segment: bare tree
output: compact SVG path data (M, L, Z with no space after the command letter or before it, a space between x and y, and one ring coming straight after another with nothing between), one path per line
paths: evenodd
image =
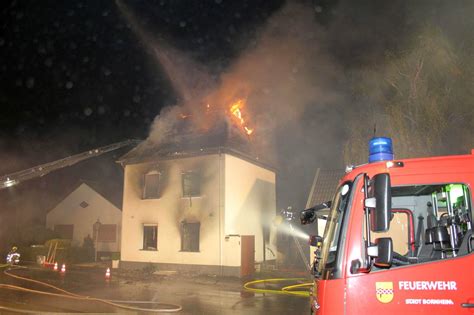
M377 127L376 136L390 136L393 140L397 158L403 158L432 155L449 154L466 152L473 145L474 125L474 100L473 96L474 78L474 61L472 57L474 50L464 47L454 47L441 31L432 27L426 27L417 38L412 48L397 55L388 52L385 63L367 70L352 72L352 81L354 82L353 97L358 106L349 124L350 135L344 147L344 160L349 163L364 163L367 159L367 142L373 135L373 125Z

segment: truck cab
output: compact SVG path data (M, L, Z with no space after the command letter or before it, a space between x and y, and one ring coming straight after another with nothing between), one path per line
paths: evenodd
M470 155L465 155L396 160L384 160L353 168L341 179L327 215L324 234L317 244L313 269L315 280L311 300L311 311L317 314L474 314L474 263L472 227L473 205L472 192L474 181L474 149ZM305 210L302 214L302 222L308 222L308 215L318 216Z

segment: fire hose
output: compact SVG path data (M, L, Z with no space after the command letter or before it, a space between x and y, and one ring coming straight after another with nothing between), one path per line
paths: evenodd
M182 310L181 306L176 304L147 301L126 301L105 299L80 295L73 293L47 283L32 279L15 275L5 270L4 274L10 277L25 281L42 285L63 293L55 293L38 290L30 289L20 286L5 284L0 283L0 288L20 291L38 294L73 299L78 300L99 302L108 305L123 309L135 311L141 311L159 313L163 313L178 312ZM136 307L123 304L123 303L132 304L158 304L166 307L158 308L148 308ZM38 311L19 309L11 308L3 306L0 306L1 309L26 313L38 313ZM27 268L17 266L13 269Z
M286 286L280 289L265 289L253 287L254 285L258 284L277 283L295 281L302 281L307 279L301 278L277 278L273 279L264 279L251 281L244 284L244 288L249 291L257 293L265 293L280 294L297 296L304 297L310 297L310 292L306 290L302 291L298 290L297 292L292 290L297 289L304 287L312 286L313 284L312 282Z

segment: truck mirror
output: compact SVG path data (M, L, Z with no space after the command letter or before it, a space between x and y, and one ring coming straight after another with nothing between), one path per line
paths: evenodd
M391 238L379 238L375 240L375 242L377 250L377 255L374 259L374 265L377 267L384 268L388 268L392 265L393 249L393 243Z
M370 212L371 230L374 232L383 232L388 230L390 226L391 212L391 188L390 175L387 173L382 173L374 176L374 177L371 189L372 189L374 199L370 198L366 201L373 201L375 198L375 205L366 205L369 207L375 207Z

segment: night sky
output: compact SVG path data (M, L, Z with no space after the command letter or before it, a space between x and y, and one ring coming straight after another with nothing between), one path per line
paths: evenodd
M44 1L40 5L33 1L7 1L2 3L2 31L0 37L0 53L3 61L0 70L1 85L0 96L1 112L0 135L1 153L11 152L28 156L33 153L36 159L48 161L49 155L64 150L73 153L96 146L131 138L146 138L150 124L163 106L172 104L175 100L173 91L166 79L151 63L149 53L120 16L114 1L88 1L68 2ZM144 23L157 38L165 38L172 45L190 52L197 60L223 68L252 38L256 28L274 10L282 4L277 1L259 1L225 2L217 0L192 2L184 1L155 1L141 2L133 7ZM3 172L8 171L9 167L3 164Z
M0 11L0 159L0 174L6 174L101 146L128 139L145 139L155 118L163 107L177 104L178 96L166 74L156 63L156 58L122 15L115 1L24 1L2 1ZM422 1L411 4L401 1L297 0L292 2L305 6L317 25L311 30L291 30L308 35L308 49L317 46L319 55L309 61L316 65L331 64L331 69L320 73L317 82L326 82L339 99L306 107L300 122L301 130L281 123L280 136L284 131L300 142L292 142L283 137L280 155L292 157L282 167L281 182L301 175L301 181L292 187L308 187L292 193L279 204L304 203L319 158L328 165L341 167L340 146L328 142L342 142L346 132L339 127L354 107L349 96L352 88L345 83L351 71L382 63L388 52L401 52L414 40L413 31L428 20L437 24L454 40L462 43L467 37L466 26L473 16L458 18L465 11L461 1L455 6L443 1ZM149 35L184 53L195 62L204 65L216 79L237 61L241 55L257 46L262 29L269 20L291 1L275 0L206 0L198 1L176 0L124 1ZM82 179L105 183L110 191L121 192L122 170L115 162L129 147L107 155L0 192L2 224L21 218L27 225L44 221L44 212L53 206ZM315 140L319 146L302 157L294 153L302 147L310 148Z
M33 1L3 1L1 11L0 51L2 63L0 70L1 87L0 92L0 149L3 154L12 154L22 159L34 154L36 161L50 161L50 155L59 156L130 138L146 138L150 124L163 106L175 104L176 98L166 76L153 65L150 54L121 16L114 1L43 1L39 4ZM285 1L226 1L222 0L192 1L174 1L159 0L127 3L136 13L144 27L157 38L187 53L197 61L204 64L217 74L224 69L245 49L254 43L260 26L283 5ZM385 31L386 25L404 16L404 8L398 1L383 5L369 2L373 5L347 6L336 12L338 1L298 1L308 5L323 28L335 34L327 44L332 54L344 63L363 63L368 58L375 58L377 53L393 44ZM19 161L6 161L0 168L2 174L16 168ZM387 11L391 12L390 18L380 16ZM399 35L405 26L401 24L396 31ZM365 32L363 37L357 36L357 32Z

